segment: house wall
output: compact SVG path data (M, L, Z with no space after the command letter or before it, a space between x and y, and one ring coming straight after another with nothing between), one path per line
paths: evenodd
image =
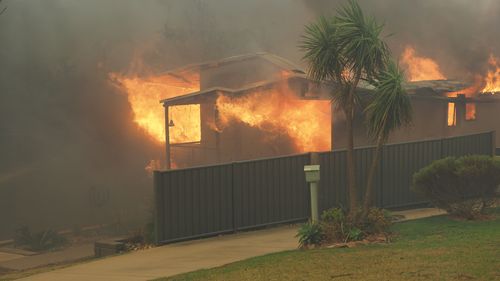
M217 114L215 106L216 94L213 98L200 104L201 114L201 143L171 145L172 162L174 168L183 168L197 166L209 165L261 158L272 157L297 153L292 141L287 135L283 135L275 136L256 128L254 128L239 122L232 122L220 132L214 129L217 122Z
M500 97L498 100L491 102L480 102L476 103L476 120L470 121L465 120L465 114L460 114L459 119L460 121L454 129L456 134L481 133L479 132L496 131L497 133L496 142L496 146L500 148ZM465 106L464 105L460 106L461 112L465 112Z
M436 138L443 138L492 131L497 131L498 137L496 139L497 147L500 147L500 124L499 120L500 112L500 102L487 102L477 103L476 108L476 120L472 121L467 121L465 117L465 104L457 104L457 125L450 127L447 125L448 101L429 98L418 98L412 97L413 117L412 125L406 128L403 128L391 134L388 143L394 143L414 141ZM346 123L342 112L337 111L334 116L333 137L334 149L342 149L347 147ZM375 144L370 139L367 133L367 129L359 111L354 122L354 130L355 146L366 146Z

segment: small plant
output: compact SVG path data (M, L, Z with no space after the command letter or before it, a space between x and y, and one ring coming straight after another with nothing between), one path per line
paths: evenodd
M364 238L364 234L363 231L356 227L352 227L347 234L346 239L346 241L358 241Z
M445 210L451 215L466 219L475 219L484 215L485 209L493 205L496 197L498 197L497 189L500 184L500 161L486 156L467 156L459 158L448 158L436 161L424 168L414 175L414 179L413 190L421 194L427 198L437 207Z
M346 239L346 236L349 230L349 225L346 216L345 211L340 208L334 208L326 210L322 213L321 220L321 224L324 231L325 241L331 242L334 241L342 241Z
M298 233L296 236L299 240L299 247L302 248L308 248L311 246L319 246L323 242L324 234L323 236L323 231L319 223L309 222L304 224L299 228Z
M351 213L353 216L348 216L346 211L340 208L333 208L323 212L322 217L321 225L324 235L324 241L328 243L333 243L353 241L359 241L370 235L387 234L392 223L392 216L386 210L375 208L370 209L365 217L362 216L362 210L360 209Z
M22 227L15 232L14 242L16 246L25 248L25 249L33 251L44 251L54 249L62 246L67 243L67 239L56 232L50 229L36 233L32 233L28 227Z

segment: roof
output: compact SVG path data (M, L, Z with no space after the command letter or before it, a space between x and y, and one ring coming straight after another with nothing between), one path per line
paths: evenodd
M429 81L425 81L407 82L404 86L407 91L411 93L420 89L431 89L438 93L455 92L466 88L471 86L470 84L459 81L451 80L431 80Z
M283 79L274 79L245 85L244 87L236 89L221 87L216 87L210 88L200 91L187 94L166 99L160 101L160 103L167 104L186 103L191 102L196 99L204 97L215 93L238 94L242 94L251 91L261 90L265 90L273 87L277 84L283 81ZM300 75L287 76L287 80L294 79L307 79Z
M180 83L188 83L199 82L199 72L204 69L215 68L230 64L256 59L263 59L275 65L284 70L289 71L290 75L286 79L291 79L296 78L309 80L301 68L289 61L281 57L271 54L263 52L234 56L218 60L209 61L196 64L192 64L163 73L170 76ZM405 82L404 87L412 98L423 99L432 99L445 100L456 99L447 96L447 93L463 90L471 86L471 84L460 81L452 80L431 80L427 81ZM179 103L186 103L190 100L195 99L218 92L222 92L232 94L242 93L276 84L279 81L283 81L283 78L278 80L269 80L246 85L242 88L237 89L233 89L221 87L215 87L192 93L163 100L159 102L172 104ZM361 82L358 90L366 94L370 93L374 90L373 86L366 83ZM478 98L468 98L467 100L473 101L480 100L487 102L498 101L498 97L488 97L482 96ZM326 85L329 83L321 83Z
M259 52L257 53L247 54L229 57L218 60L209 61L201 63L191 64L175 69L162 73L162 75L167 75L171 76L181 84L185 83L190 84L199 82L199 72L204 69L215 68L230 64L256 59L262 59L284 70L299 74L306 74L300 67L289 61L281 57L265 52Z

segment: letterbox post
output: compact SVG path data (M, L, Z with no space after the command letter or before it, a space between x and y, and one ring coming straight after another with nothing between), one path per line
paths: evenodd
M320 166L318 165L306 165L305 167L304 165L304 170L306 178L306 182L308 182L310 186L311 214L311 219L314 223L319 221L318 198L318 183L320 179Z

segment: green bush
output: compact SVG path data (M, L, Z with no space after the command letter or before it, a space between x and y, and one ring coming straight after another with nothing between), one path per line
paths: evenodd
M371 208L363 218L361 208L354 215L348 216L347 212L340 208L333 208L323 212L321 218L321 228L323 232L325 242L330 243L353 241L359 241L370 235L383 234L388 233L392 222L390 214L386 210L375 208Z
M322 244L324 237L323 231L321 227L318 223L310 222L304 224L299 228L298 233L296 236L299 240L299 246L302 248L307 248L311 246L319 246Z
M16 246L25 248L25 249L33 251L44 251L49 250L60 247L67 243L67 239L56 232L50 229L36 233L32 233L28 227L22 227L16 231L14 238L14 242Z
M436 161L421 170L414 175L413 184L413 190L429 199L436 207L446 210L450 214L459 217L469 219L474 219L484 214L484 210L492 205L498 195L497 190L500 183L500 161L487 156L465 156L467 157L455 158L452 157Z

